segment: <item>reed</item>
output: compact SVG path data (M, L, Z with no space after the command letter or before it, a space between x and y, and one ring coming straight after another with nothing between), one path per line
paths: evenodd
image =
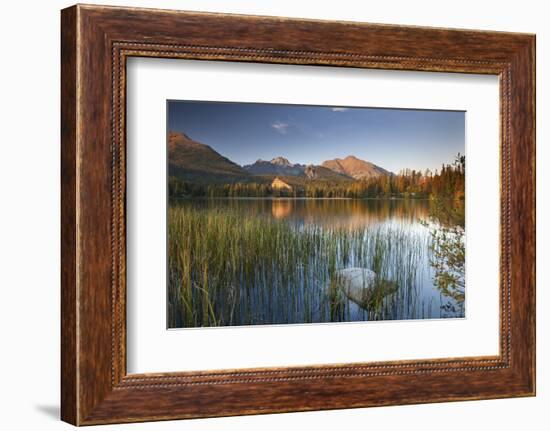
M419 299L419 268L427 260L425 254L429 249L425 235L397 224L391 226L341 227L326 227L273 218L267 215L246 213L230 207L215 207L201 208L190 205L173 205L169 208L168 223L168 313L169 327L191 327L247 325L422 318L426 307ZM380 294L363 306L358 306L343 295L337 271L348 266L371 268L382 278L398 286L391 294Z

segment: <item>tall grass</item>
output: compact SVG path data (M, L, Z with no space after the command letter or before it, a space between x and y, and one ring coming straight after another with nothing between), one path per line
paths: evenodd
M187 327L271 324L422 318L426 308L420 295L418 269L427 260L425 254L429 248L423 235L400 224L356 227L322 227L297 221L279 220L260 214L247 214L228 207L197 208L191 205L174 205L169 208L168 227L168 269L169 327ZM359 306L347 298L336 271L348 267L361 267L373 269L382 280L389 280L398 287L392 294L382 290L374 294L367 304Z

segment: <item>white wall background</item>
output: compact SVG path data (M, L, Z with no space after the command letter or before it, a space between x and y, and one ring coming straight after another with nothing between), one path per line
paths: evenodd
M2 61L0 69L0 189L2 197L0 211L0 287L3 295L0 301L1 344L0 361L0 427L7 430L36 429L41 431L71 429L59 420L59 246L60 220L59 199L59 10L71 4L65 0L3 2L0 18ZM249 1L241 0L151 0L105 1L100 3L136 6L386 23L528 32L537 33L537 60L538 222L538 348L538 397L531 398L272 415L98 427L94 429L177 430L210 430L305 429L328 430L347 428L365 429L458 430L485 428L504 430L528 429L539 430L547 429L550 422L549 319L543 312L550 306L550 298L544 291L550 275L543 263L549 259L550 232L543 220L550 218L549 170L542 168L550 163L548 145L550 106L550 39L549 14L543 1L479 1L463 0L459 2L390 0L384 2L280 0Z

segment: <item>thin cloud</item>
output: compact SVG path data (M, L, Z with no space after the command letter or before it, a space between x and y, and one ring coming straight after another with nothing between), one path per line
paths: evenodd
M333 112L344 112L349 110L349 108L339 107L334 107L332 108L331 108Z
M277 121L271 124L272 129L273 128L277 131L282 134L286 134L288 132L289 124L287 123Z

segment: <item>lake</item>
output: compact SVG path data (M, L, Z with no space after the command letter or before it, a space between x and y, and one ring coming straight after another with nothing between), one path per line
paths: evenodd
M445 211L435 211L433 202L417 199L269 199L241 198L213 199L170 199L168 222L168 299L169 328L187 327L344 322L464 317L464 236L463 223L442 215ZM352 294L345 273L353 268L376 273L376 282L367 291L364 278L359 300ZM446 201L441 207L446 208L455 204Z

